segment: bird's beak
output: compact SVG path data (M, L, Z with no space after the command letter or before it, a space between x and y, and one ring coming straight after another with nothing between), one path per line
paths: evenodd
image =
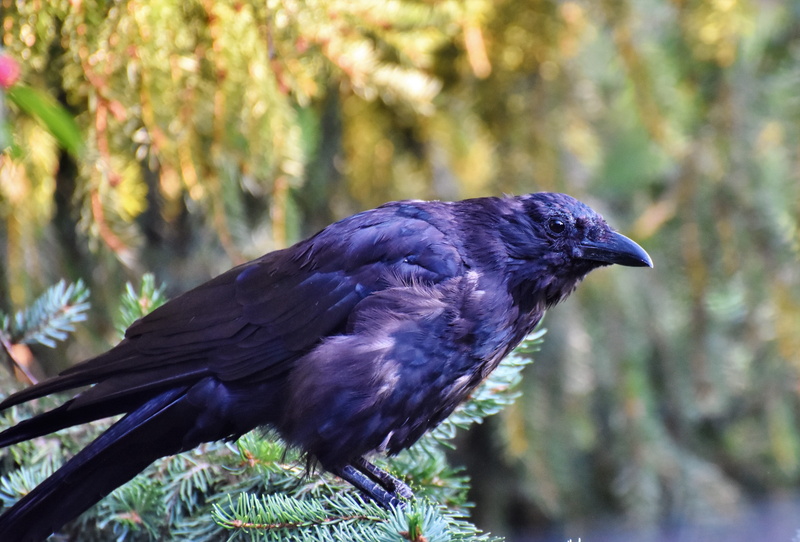
M606 240L600 242L588 241L581 243L583 254L582 258L589 260L626 266L641 267L647 266L652 268L653 264L652 260L645 250L632 240L617 232L611 232L610 237Z

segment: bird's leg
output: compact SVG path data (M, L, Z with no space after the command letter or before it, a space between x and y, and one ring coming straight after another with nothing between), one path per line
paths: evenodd
M346 465L346 466L332 470L333 473L351 484L381 506L388 509L395 507L401 507L405 504L393 494L371 479L352 465Z
M414 495L410 487L402 481L367 461L363 457L355 460L352 464L356 469L370 477L388 491L406 499L413 499Z
M408 485L362 458L358 458L350 464L332 471L332 472L348 482L361 491L384 508L402 507L406 504L401 499L411 499L415 496Z

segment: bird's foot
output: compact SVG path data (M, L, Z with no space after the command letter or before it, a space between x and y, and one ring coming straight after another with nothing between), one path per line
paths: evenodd
M414 495L411 489L407 484L371 463L362 458L360 458L353 462L354 467L374 480L389 491L405 499L413 499Z
M349 465L333 470L332 472L353 485L371 499L385 508L405 507L405 501L414 497L412 490L408 485L360 457Z

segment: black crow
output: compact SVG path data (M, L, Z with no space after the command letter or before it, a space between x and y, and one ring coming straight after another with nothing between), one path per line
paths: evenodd
M408 487L364 459L375 451L396 455L446 418L535 326L547 308L564 299L590 270L610 264L653 267L649 255L633 241L612 230L598 213L568 195L539 193L514 197L473 199L456 202L396 201L337 222L308 239L235 268L174 299L133 324L115 348L5 399L0 409L81 386L92 386L58 407L1 432L0 447L101 418L124 413L116 423L0 517L0 541L41 541L159 458L188 450L206 441L234 439L261 425L277 431L285 440L386 507L412 496Z

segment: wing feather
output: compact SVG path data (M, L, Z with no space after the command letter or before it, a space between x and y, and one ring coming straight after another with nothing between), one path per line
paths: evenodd
M269 379L288 372L296 361L327 337L346 332L353 309L373 293L396 285L399 281L411 284L434 284L463 272L465 267L459 247L453 245L446 230L447 216L438 225L427 222L428 213L409 214L409 207L434 204L419 202L389 205L342 220L301 243L236 267L172 300L131 325L121 343L109 351L66 370L60 375L8 398L0 408L59 391L108 380L95 391L85 393L84 401L88 403L129 394L147 399L149 391L211 375L226 381L248 378Z

